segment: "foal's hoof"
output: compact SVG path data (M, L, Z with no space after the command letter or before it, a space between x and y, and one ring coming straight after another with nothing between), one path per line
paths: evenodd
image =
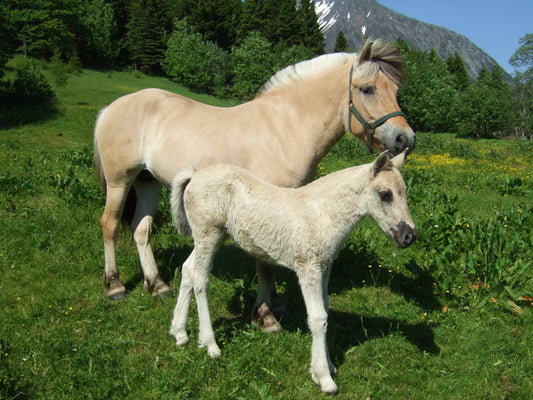
M253 318L252 323L260 327L264 333L279 333L282 329L281 325L279 324L270 308L266 303L262 303L258 308L255 313Z

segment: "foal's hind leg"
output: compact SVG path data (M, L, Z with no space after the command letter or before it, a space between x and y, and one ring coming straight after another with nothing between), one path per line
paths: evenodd
M192 282L197 305L199 321L199 330L198 343L199 347L207 347L207 352L210 357L217 357L221 353L215 339L210 317L208 305L209 277L215 252L221 244L224 238L224 234L217 228L204 229L196 236L193 228L193 236L195 240L193 272Z
M160 277L156 264L151 245L151 232L153 219L157 209L159 197L162 185L154 179L149 180L137 180L134 184L137 197L137 202L134 215L131 226L137 247L144 276L144 285L147 290L151 291L154 296L159 296L163 297L170 294L170 288Z
M173 317L169 333L175 337L177 345L183 345L189 342L188 336L186 330L188 315L193 288L194 266L194 260L195 254L194 249L190 255L184 263L182 267L182 277L177 302L173 313Z
M115 187L108 185L106 192L106 202L104 211L100 221L104 238L105 269L104 280L104 286L107 291L108 297L113 300L117 300L122 298L126 295L126 290L119 278L116 262L116 246L120 229L120 222L124 205L129 187L125 186L117 186Z

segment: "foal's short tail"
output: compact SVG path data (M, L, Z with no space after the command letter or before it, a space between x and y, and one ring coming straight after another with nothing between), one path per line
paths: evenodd
M184 204L184 193L187 185L190 181L194 173L193 168L187 168L176 175L172 181L170 202L174 225L179 235L187 236L191 236L191 229L187 219Z

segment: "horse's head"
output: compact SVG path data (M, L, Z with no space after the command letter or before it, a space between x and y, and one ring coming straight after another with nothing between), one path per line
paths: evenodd
M406 150L393 158L390 152L386 151L380 154L377 158L371 165L371 182L368 193L367 212L378 224L383 231L391 238L397 246L402 248L407 247L415 241L418 235L418 232L412 219L408 208L406 194L406 185L399 171L399 167L403 164L407 151Z
M349 130L356 136L366 142L369 151L373 152L372 145L381 150L388 150L396 155L407 149L413 150L415 146L415 133L408 124L397 103L397 93L403 77L402 66L403 62L400 51L396 46L379 41L374 42L367 42L359 54L358 61L351 67L349 85L349 111L348 122Z

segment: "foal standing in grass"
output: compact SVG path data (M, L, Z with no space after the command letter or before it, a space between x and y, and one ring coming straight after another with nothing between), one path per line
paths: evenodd
M215 252L229 235L243 250L266 262L284 266L296 272L308 313L308 323L313 337L311 363L312 378L325 393L336 393L337 387L331 376L336 370L330 359L326 341L328 302L327 285L332 264L352 230L362 218L369 214L398 247L407 247L417 238L417 232L407 206L405 184L398 169L405 159L405 152L391 159L390 152L384 152L372 163L335 172L298 189L278 187L261 180L246 170L239 167L227 165L212 166L196 172L186 170L176 176L172 184L171 206L176 227L181 234L192 234L195 247L183 266L181 285L170 331L179 345L188 343L186 325L191 296L194 290L199 314L199 347L206 347L210 357L220 356L220 350L215 340L209 314L207 297L210 273Z

